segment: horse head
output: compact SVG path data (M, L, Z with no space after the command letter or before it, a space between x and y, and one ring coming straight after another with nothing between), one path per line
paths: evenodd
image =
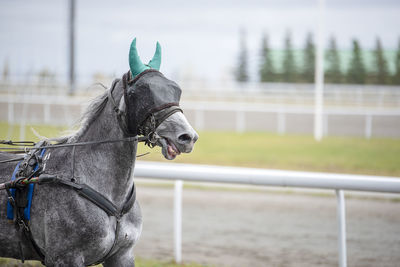
M129 59L130 71L124 77L126 88L124 95L127 117L126 126L131 134L148 136L152 140L154 145L159 145L162 149L162 153L166 159L171 160L181 153L188 153L192 151L194 144L198 140L198 135L188 122L179 105L181 94L181 89L176 83L166 78L159 70L161 62L161 47L157 41L156 51L151 61L147 64L143 64L138 55L136 47L136 39L134 39L130 48Z

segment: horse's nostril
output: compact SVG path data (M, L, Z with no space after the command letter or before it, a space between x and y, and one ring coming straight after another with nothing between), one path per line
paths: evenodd
M190 135L188 134L183 134L179 136L178 139L180 141L186 143L190 142L192 139Z

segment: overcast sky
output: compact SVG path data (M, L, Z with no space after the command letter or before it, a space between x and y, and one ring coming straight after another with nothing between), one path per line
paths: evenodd
M81 81L87 79L95 72L114 74L118 77L128 70L128 48L133 37L137 37L137 45L142 59L145 63L152 57L157 39L161 43L163 50L161 71L169 77L178 79L189 72L196 77L208 80L217 80L228 78L237 60L239 28L247 30L247 45L249 49L250 64L254 73L257 65L262 33L266 32L270 39L270 45L274 48L282 48L286 30L291 30L294 45L299 48L304 46L306 32L315 32L317 17L317 0L252 0L248 1L238 0L171 1L85 0L77 0L77 27L76 50L77 73ZM67 70L67 0L38 0L34 1L10 0L0 0L0 71L7 59L12 74L23 74L47 68L64 78ZM370 49L374 47L376 36L380 37L386 49L396 49L400 34L400 0L326 0L326 37L335 36L341 49L349 49L353 38L358 38L365 49Z

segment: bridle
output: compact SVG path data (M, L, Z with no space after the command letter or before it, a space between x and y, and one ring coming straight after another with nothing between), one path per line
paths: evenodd
M176 112L183 112L178 103L167 103L152 109L147 112L143 121L139 122L138 129L138 134L144 136L143 141L151 148L155 147L159 138L161 137L157 134L156 130L161 123ZM110 100L113 110L116 114L119 125L125 136L129 136L131 137L136 135L131 133L127 122L128 118L126 115L126 106L130 103L127 103L127 86L125 85L133 86L138 79L142 76L147 73L152 72L159 72L153 69L148 69L139 74L133 79L131 78L131 74L129 71L127 74L129 79L123 87L124 93L120 100L119 105L117 105L115 100L113 96L113 91L117 84L120 80L118 79L114 81L108 93L108 99Z

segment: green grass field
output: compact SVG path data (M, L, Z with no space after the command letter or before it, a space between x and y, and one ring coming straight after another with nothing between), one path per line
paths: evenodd
M400 139L370 139L343 137L325 137L319 144L311 136L291 135L280 136L275 134L256 132L240 134L229 132L199 132L200 137L192 154L181 154L175 161L186 163L222 165L291 170L316 171L394 176L400 176ZM67 129L60 127L37 125L26 126L26 140L38 140L30 129L31 126L40 134L47 137L59 136ZM5 139L10 136L14 140L19 140L19 126L10 127L7 123L0 123L0 139ZM158 148L151 149L140 143L138 153L152 152L150 154L140 158L140 160L165 161Z

